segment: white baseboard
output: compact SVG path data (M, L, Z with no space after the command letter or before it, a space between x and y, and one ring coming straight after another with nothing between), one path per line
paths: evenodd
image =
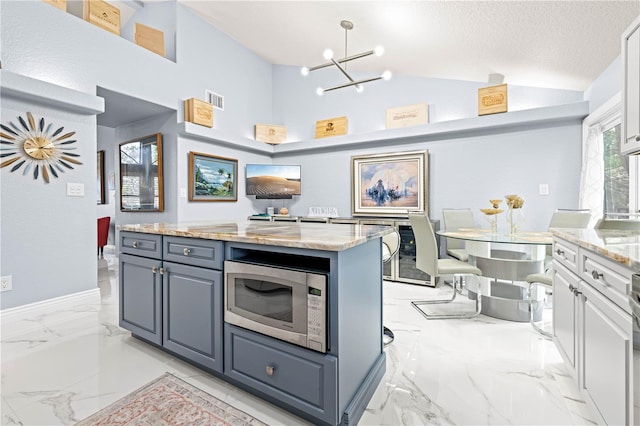
M49 299L6 309L0 310L0 324L8 325L10 323L14 323L55 311L62 311L70 309L76 306L88 304L100 304L100 288L95 288L89 290Z

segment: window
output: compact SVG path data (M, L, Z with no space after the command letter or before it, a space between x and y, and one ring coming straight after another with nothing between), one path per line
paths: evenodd
M629 157L620 154L621 129L620 117L618 117L615 122L604 128L602 135L603 151L604 173L604 201L603 206L605 214L612 213L629 213L629 207L630 190L629 185Z
M616 96L588 116L583 123L583 156L582 173L580 187L580 207L590 209L593 213L595 219L607 215L636 213L640 208L640 156L626 156L620 154L621 126L621 107L620 94Z

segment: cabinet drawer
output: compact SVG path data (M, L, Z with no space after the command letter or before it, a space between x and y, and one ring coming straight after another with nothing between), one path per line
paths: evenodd
M280 341L227 324L225 324L225 349L224 366L225 374L283 402L332 424L339 424L337 412L337 360L333 355L321 354L294 346Z
M139 233L125 231L121 231L119 235L121 253L129 254L151 258L158 259L162 259L162 235Z
M222 241L176 237L165 237L163 245L163 260L213 269L222 269L224 257L224 246Z
M627 296L630 292L631 280L632 271L621 265L603 258L599 255L585 249L581 249L580 254L580 262L581 266L580 277L616 304L626 311L630 312L630 308L628 307Z
M563 240L553 239L553 258L566 267L572 272L578 274L578 246L572 243Z

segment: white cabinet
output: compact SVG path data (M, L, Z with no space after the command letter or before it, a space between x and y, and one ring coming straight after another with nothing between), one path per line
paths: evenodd
M557 263L555 267L553 298L554 307L553 312L553 334L555 343L562 356L565 361L574 381L578 381L578 355L577 350L578 346L577 342L578 332L577 328L578 320L578 300L573 290L578 287L578 280L576 276L568 271ZM561 307L556 310L556 306Z
M632 424L630 417L630 395L627 390L631 384L630 366L632 362L632 335L630 331L632 327L632 318L605 297L583 281L580 288L582 303L581 321L582 325L579 339L583 362L581 367L582 379L579 386L583 392L591 401L607 424L612 425Z
M640 15L622 36L622 55L623 77L623 88L622 92L623 100L623 113L622 120L623 136L621 141L622 145L621 150L622 154L640 153Z
M598 254L555 237L554 242L553 338L554 342L587 403L601 424L620 425L638 424L633 422L632 341L632 317L622 295L627 291L631 281L632 270L605 258Z

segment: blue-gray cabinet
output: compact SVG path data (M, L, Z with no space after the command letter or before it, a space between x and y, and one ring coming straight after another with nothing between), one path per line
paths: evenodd
M163 287L163 346L167 349L197 363L216 371L222 371L222 272L191 266L183 265L171 262L164 262Z
M238 386L317 424L332 425L345 425L357 423L385 372L386 360L382 347L382 291L381 244L379 238L338 251L330 251L170 236L120 231L120 325L136 336L197 365ZM318 352L224 322L224 282L223 267L225 259L314 272L327 275L327 352Z
M334 356L312 351L255 333L229 324L225 324L225 374L270 398L274 398L330 424L336 424L339 420L336 410L338 397L337 392L337 373L338 359Z
M130 331L137 336L158 345L162 345L162 283L159 271L163 264L160 260L121 253L120 258L119 280L120 286L119 297L120 301L119 308L120 317L119 322L120 326Z
M222 275L221 269L224 255L223 242L216 241L126 232L121 232L120 279L120 326L130 331L138 337L163 347L172 352L211 370L222 372L222 326L223 322Z

